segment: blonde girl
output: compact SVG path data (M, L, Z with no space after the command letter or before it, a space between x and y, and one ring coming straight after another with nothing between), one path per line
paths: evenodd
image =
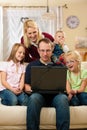
M87 70L81 69L81 59L80 54L76 51L70 51L72 52L68 52L65 54L65 58L67 69L68 67L67 74L67 79L66 88L68 96L69 102L70 100L70 105L76 106L79 105L87 105Z

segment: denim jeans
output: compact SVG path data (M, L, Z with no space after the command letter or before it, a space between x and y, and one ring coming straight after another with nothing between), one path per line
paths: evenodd
M29 97L29 101L28 104L29 102L27 109L27 130L39 130L40 118L40 114L41 108L46 106L47 101L49 101L50 102L48 102L51 107L55 107L56 109L56 124L57 130L69 130L70 120L70 116L69 105L67 96L63 94L58 94L54 96L51 98L50 99L51 95L48 95L49 100L47 99L48 98L44 96L46 95L42 95L38 93L34 93Z
M16 95L11 91L7 89L6 89L2 91L0 91L1 103L5 105L11 106L16 105L27 105L28 103L28 95L23 92L21 94L17 95Z
M83 93L79 93L75 95L74 95L70 101L70 105L73 106L86 105L87 105L87 92L81 92Z

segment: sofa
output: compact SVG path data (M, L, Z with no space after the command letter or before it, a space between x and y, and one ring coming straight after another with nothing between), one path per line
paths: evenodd
M25 106L6 106L2 104L0 104L0 130L26 130L26 113L27 107ZM87 106L70 106L70 129L78 130L79 129L83 129L81 130L85 129L87 130ZM46 107L42 108L40 116L40 129L45 130L43 129L48 130L55 130L56 128L56 113L55 108L50 108L52 107L44 108ZM82 62L81 65L81 67L86 69L87 67L87 62Z

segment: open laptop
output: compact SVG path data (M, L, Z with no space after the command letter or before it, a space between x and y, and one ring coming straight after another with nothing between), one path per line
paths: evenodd
M48 67L50 66L33 66L31 69L31 86L33 91L43 93L52 93L56 94L54 93L64 92L66 89L66 79L67 69L66 67L62 68L64 67L52 66Z

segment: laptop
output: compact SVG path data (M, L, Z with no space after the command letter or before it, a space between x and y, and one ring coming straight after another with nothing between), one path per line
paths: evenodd
M56 94L54 93L64 92L66 89L66 81L67 69L66 67L50 66L51 67L47 66L32 66L31 71L31 85L33 92L46 93L50 93L54 94L52 93Z

